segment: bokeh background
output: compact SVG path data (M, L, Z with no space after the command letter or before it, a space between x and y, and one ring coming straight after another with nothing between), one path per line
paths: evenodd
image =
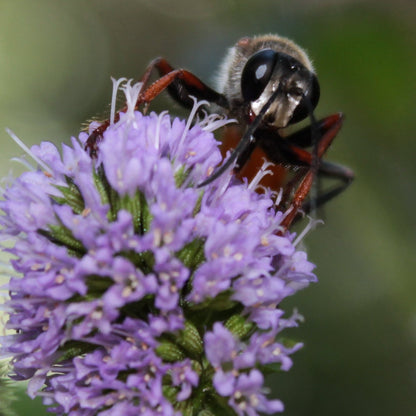
M76 134L84 121L107 110L111 93L110 76L139 78L147 63L156 56L166 56L173 64L190 69L204 80L210 80L227 48L241 36L274 32L290 37L307 49L313 59L319 76L322 92L317 117L341 110L347 114L345 125L329 153L331 159L350 166L356 173L356 180L348 191L325 207L325 225L308 235L306 242L311 260L316 263L319 282L296 296L284 305L289 310L296 306L305 317L305 323L291 335L305 342L305 347L294 356L295 364L291 371L269 380L275 395L286 403L286 415L297 416L392 415L411 416L416 414L416 200L414 183L416 178L416 52L416 2L412 0L381 1L325 0L70 0L0 0L0 176L20 170L9 158L23 153L3 131L8 126L29 145L48 139L60 144ZM46 415L40 401L21 398L14 406L19 415ZM161 99L157 104L162 108L171 107L169 101Z

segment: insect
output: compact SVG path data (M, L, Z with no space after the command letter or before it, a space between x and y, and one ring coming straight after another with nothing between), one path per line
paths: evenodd
M318 80L307 54L291 40L275 35L241 38L228 52L220 68L217 91L211 88L186 69L174 69L165 58L157 58L150 63L142 77L143 87L135 107L146 106L165 89L174 100L186 108L192 108L194 102L192 97L215 104L216 112L237 120L236 124L226 127L222 147L225 155L226 150L232 149L231 154L213 174L199 186L204 186L217 178L234 164L234 175L251 179L261 167L264 157L274 164L273 175L263 183L273 189L284 189L279 208L290 210L282 222L283 229L288 228L301 211L308 212L328 201L340 193L353 181L354 173L346 167L323 160L323 156L340 129L343 121L343 115L338 113L316 121L313 112L319 100L320 90ZM337 180L336 184L307 200L315 177L329 177ZM89 136L86 146L93 155L97 149L97 143L110 122L106 121ZM290 126L310 117L310 125L289 133ZM152 74L156 69L161 77L148 86Z

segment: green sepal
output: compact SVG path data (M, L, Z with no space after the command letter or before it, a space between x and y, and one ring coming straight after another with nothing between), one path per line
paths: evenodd
M114 281L111 277L107 276L103 276L95 274L85 276L85 281L88 289L87 293L84 297L84 299L89 301L94 299L101 298L108 289L113 285L114 285Z
M179 346L172 342L164 339L160 343L157 347L156 350L157 355L167 362L173 362L182 361L185 357L184 353Z
M200 361L192 360L191 359L192 370L196 372L199 376L201 376L205 370Z
M55 186L61 193L63 196L62 197L58 196L51 196L52 200L61 205L66 205L70 206L75 214L81 214L85 208L84 200L79 189L70 178L67 177L66 180L69 186L57 185Z
M179 402L177 400L174 404L175 410L176 410L180 411L181 415L182 416L193 416L194 413L193 412L194 406L191 400L185 400L187 401L183 401Z
M125 195L119 198L119 209L123 209L129 212L132 216L135 233L139 234L143 234L142 211L142 194L140 191L136 191L136 194L132 197L129 195Z
M164 383L162 387L163 395L166 399L168 399L173 404L176 399L176 398L178 391L177 387L175 387L169 384L169 385L165 384L168 379L170 384L171 377L168 377L164 379Z
M228 397L222 397L217 394L211 394L209 397L208 406L206 406L204 410L211 412L209 414L225 416L236 416L236 414L232 408L228 404Z
M176 343L181 347L188 353L191 358L198 358L202 354L203 350L203 342L198 330L195 325L188 320L186 320L184 329L181 331L176 339Z
M248 322L244 317L238 314L236 314L227 319L225 323L225 327L234 335L240 339L243 339L249 335L256 326L252 322Z
M60 246L64 246L68 248L73 253L77 253L77 256L84 255L87 251L81 242L74 237L71 230L66 227L62 225L57 225L49 224L49 230L37 229L38 233L42 235L55 244Z
M148 204L144 195L139 189L133 196L127 195L120 195L113 189L109 183L102 166L100 166L94 174L94 179L95 185L101 197L102 203L104 204L108 203L110 205L110 209L108 213L108 219L114 222L117 218L118 212L123 209L129 212L132 216L135 233L142 235L149 230L152 219Z
M59 358L57 359L57 363L61 363L66 361L71 360L76 357L79 357L87 353L96 350L97 346L86 342L78 341L67 341L63 346L59 347L59 351L61 354Z
M175 173L174 178L176 187L179 188L181 187L189 175L190 171L191 170L187 169L184 165L181 165L178 171Z
M51 197L53 201L60 205L69 205L72 209L75 214L81 214L85 207L84 201L81 196L81 194L76 194L69 188L65 186L58 186L57 184L56 188L61 192L63 196L58 196L52 195Z
M104 170L102 166L100 166L97 171L95 169L93 172L93 177L95 186L98 191L103 205L107 204L111 205L110 190L111 188L105 176Z
M139 191L139 195L141 210L141 233L144 234L148 232L150 228L153 217L150 211L150 209L146 199L143 193Z
M231 295L234 293L230 290L226 290L221 292L214 298L210 298L206 299L202 302L197 304L193 304L189 303L188 306L191 311L197 311L206 310L211 312L216 311L225 312L235 307L240 304L235 301L231 300Z
M197 416L217 416L209 410L207 409L205 409L198 412Z
M282 370L281 369L281 363L279 362L276 362L272 363L264 365L260 365L258 366L258 370L262 372L265 375L275 374L284 371Z
M199 195L198 199L195 205L193 212L193 216L195 217L197 215L201 208L202 202L202 198L204 194L204 191L201 191Z
M199 238L195 238L194 240L187 244L180 250L176 253L176 257L182 262L184 266L191 270L194 270L201 264L205 261L204 248L205 239Z
M107 214L107 217L110 222L117 220L117 215L120 208L119 203L119 197L117 193L110 185L105 174L104 168L101 164L97 169L98 170L93 172L93 176L95 185L101 197L102 204L108 203L110 208Z
M276 340L276 342L278 342L283 345L287 348L292 348L296 345L300 343L301 341L296 340L292 338L284 337L278 337Z
M123 251L116 253L116 256L120 256L125 258L129 260L134 266L141 270L144 274L148 274L152 272L155 263L154 252L150 251L137 252L133 250Z

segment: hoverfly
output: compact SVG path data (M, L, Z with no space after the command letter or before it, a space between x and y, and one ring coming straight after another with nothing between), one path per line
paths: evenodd
M351 169L321 159L342 126L343 115L338 113L316 121L313 113L319 99L320 91L318 80L307 54L291 40L275 35L243 37L229 50L220 68L217 91L211 88L186 69L174 69L165 58L157 58L150 63L142 77L143 87L135 107L146 106L165 89L173 99L185 108L192 108L194 102L192 97L215 104L216 112L237 120L237 124L226 127L222 146L224 155L228 149L233 149L229 157L201 186L208 184L222 174L234 164L234 174L240 178L246 177L250 179L261 168L263 156L274 164L273 176L268 178L266 185L276 190L283 188L284 192L279 208L291 210L281 224L286 230L301 212L307 212L323 204L340 193L352 182L354 175ZM331 177L339 181L331 188L318 193L311 201L306 201L315 177ZM111 122L106 121L89 136L86 147L93 155L96 150L98 140ZM310 124L292 133L287 133L288 127L309 117ZM148 85L154 69L159 72L160 78Z

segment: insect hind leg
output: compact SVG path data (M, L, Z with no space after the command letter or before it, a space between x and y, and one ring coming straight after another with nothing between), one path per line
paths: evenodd
M302 211L307 214L315 209L320 207L344 191L352 182L355 176L353 171L347 167L329 161L321 160L317 174L318 178L324 177L336 179L340 182L334 185L328 189L318 193L313 201L307 201L302 204Z

